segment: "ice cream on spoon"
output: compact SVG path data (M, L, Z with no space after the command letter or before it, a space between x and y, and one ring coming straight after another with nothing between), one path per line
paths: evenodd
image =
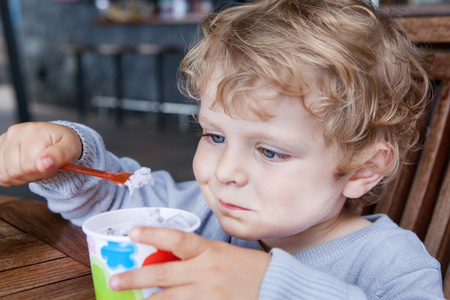
M134 172L134 174L129 177L125 184L129 189L130 195L133 195L134 191L139 188L150 185L154 185L154 180L151 173L151 169L146 167L142 167Z

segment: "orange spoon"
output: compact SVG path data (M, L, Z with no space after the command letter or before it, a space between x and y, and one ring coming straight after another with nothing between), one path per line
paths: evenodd
M99 170L86 167L69 163L65 165L60 168L62 170L74 172L106 179L116 184L121 185L125 185L125 183L131 175L134 175L131 173L115 173L104 171Z

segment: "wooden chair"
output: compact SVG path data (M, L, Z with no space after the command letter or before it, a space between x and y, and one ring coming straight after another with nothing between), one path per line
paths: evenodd
M430 72L430 76L436 84L436 98L427 124L423 129L423 136L424 146L420 152L409 153L409 157L414 163L401 169L399 175L389 188L388 193L381 202L363 211L362 213L383 213L388 215L403 228L414 231L424 243L430 254L438 259L441 264L444 283L444 294L450 300L450 270L449 266L450 254L450 169L449 161L450 141L450 51L450 16L443 16L439 17L421 17L397 18L414 43L418 44L425 53L433 52L434 56L433 66Z

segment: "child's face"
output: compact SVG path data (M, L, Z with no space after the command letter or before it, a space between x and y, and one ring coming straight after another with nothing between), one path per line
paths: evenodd
M208 204L217 217L224 231L237 238L249 240L261 240L271 247L296 244L307 233L308 239L316 240L322 238L325 231L334 224L342 209L345 199L341 192L348 178L337 179L333 175L338 163L336 151L326 147L324 143L316 122L304 108L298 99L284 97L278 100L263 100L259 101L262 108L266 109L273 117L266 121L261 121L251 115L247 118L231 117L218 108L214 110L210 109L211 100L217 87L211 84L202 99L199 117L199 122L203 129L203 136L200 141L193 161L194 173ZM265 95L274 91L265 89L258 92ZM306 97L312 99L318 96L312 93Z

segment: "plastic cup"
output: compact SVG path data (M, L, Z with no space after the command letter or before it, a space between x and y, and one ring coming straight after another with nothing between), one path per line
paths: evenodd
M86 220L82 226L82 230L86 234L95 292L96 300L135 299L144 299L163 289L158 287L146 289L115 292L109 288L109 279L115 274L128 271L139 268L146 265L175 260L179 259L170 252L159 250L152 246L133 242L127 235L115 235L107 234L109 228L115 228L114 232L119 228L130 228L136 225L164 227L168 227L164 223L151 225L148 222L149 216L158 213L162 219L166 220L176 215L181 216L185 226L181 230L188 232L195 232L200 225L201 221L197 216L189 212L182 210L170 208L159 208L143 207L110 211L96 215Z

